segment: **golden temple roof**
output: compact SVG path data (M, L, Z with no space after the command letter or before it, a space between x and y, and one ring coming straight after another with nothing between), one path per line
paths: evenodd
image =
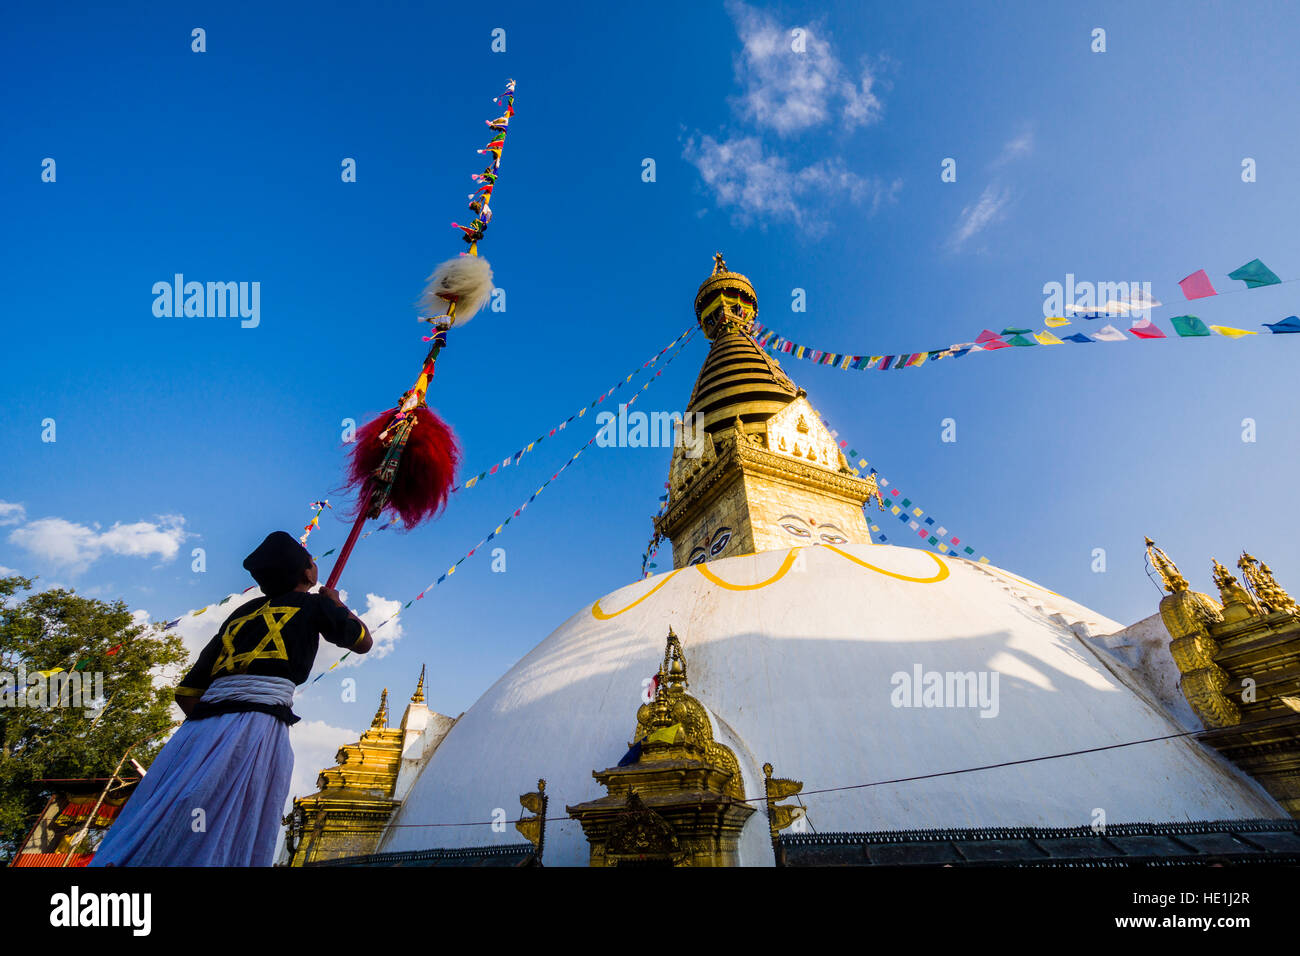
M747 424L765 421L795 398L799 390L779 366L747 334L757 310L756 296L748 277L727 270L721 254L716 254L714 272L702 284L695 300L695 310L702 327L713 343L701 369L686 411L704 415L704 429L712 434L731 426L738 417Z

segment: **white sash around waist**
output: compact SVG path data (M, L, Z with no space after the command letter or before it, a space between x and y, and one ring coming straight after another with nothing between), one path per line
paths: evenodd
M271 705L292 706L295 687L294 682L286 678L260 675L237 675L215 679L202 696L202 702L212 704L230 701L240 701Z

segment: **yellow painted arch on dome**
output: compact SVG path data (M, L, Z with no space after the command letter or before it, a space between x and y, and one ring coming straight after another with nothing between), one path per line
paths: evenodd
M782 579L794 564L802 548L797 547L791 549L774 574L766 580L752 584L734 584L721 579L703 563L694 566L704 578L714 585L733 591L748 591L761 589ZM863 561L829 544L819 545L864 568L900 580L913 583L937 583L949 577L950 571L946 563L930 552L924 552L939 566L935 576L923 578L892 572ZM619 611L607 612L601 608L599 600L593 603L591 610L593 617L599 620L609 620L630 610L646 600L667 584L669 580L685 568L678 568L664 576L662 580L643 595Z
M774 575L765 581L747 585L740 585L732 584L721 579L702 563L695 565L700 574L712 583L727 590L740 591L747 591L760 589L776 582L783 578L793 565L801 548L792 548Z
M950 571L947 565L930 551L923 552L937 564L939 569L935 576L927 578L915 577L892 572L865 562L829 544L822 544L821 546L860 566L884 575L903 581L915 583L937 583L949 577Z
M599 620L609 620L635 607L650 597L665 585L673 577L684 569L678 568L664 576L660 582L650 589L643 595L621 610L613 612L608 612L603 611L598 600L592 605L591 612L594 617Z

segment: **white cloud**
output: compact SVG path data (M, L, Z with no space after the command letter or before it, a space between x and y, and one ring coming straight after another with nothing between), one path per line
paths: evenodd
M26 511L24 506L20 503L7 502L0 500L0 526L18 524L25 520Z
M1027 128L1005 143L999 157L991 164L995 167L1001 166L1030 154L1034 146L1034 136L1031 129Z
M976 202L963 208L948 243L949 247L954 251L959 250L973 237L990 225L1004 217L1006 208L1011 198L1010 190L992 182L984 191Z
M106 554L142 557L157 555L167 562L175 558L181 543L188 535L183 529L185 518L177 515L159 516L157 522L116 523L106 531L54 517L38 519L22 525L9 534L9 542L23 548L38 558L77 574Z
M886 184L878 178L864 178L848 170L841 159L829 158L800 169L793 168L785 157L765 151L757 136L736 136L721 142L708 134L686 142L683 157L696 167L707 186L711 188L720 207L735 207L733 217L739 224L748 224L756 218L787 220L814 235L824 232L828 224L826 196L836 196L838 202L869 206L873 214L883 202L893 201L901 187L901 179Z
M0 565L0 576L11 576L20 574L20 572L15 569Z
M875 79L870 69L863 69L860 80L851 74L835 54L820 24L800 27L803 51L795 50L796 37L789 28L783 27L770 15L733 0L726 5L743 46L736 59L735 72L744 92L732 102L741 116L784 137L835 119L841 130L877 121L882 106L872 89Z
M292 797L302 797L317 791L317 778L321 770L337 765L336 754L340 747L359 740L361 731L333 726L321 721L304 719L290 727L289 736L294 755L294 767L289 796L283 811L287 814L292 807Z
M380 659L390 654L404 633L401 616L388 620L402 608L403 602L386 598L372 593L366 593L366 609L358 615L370 631L374 645L366 655L352 655L340 664L340 668L360 666L365 659ZM342 656L343 651L329 645L330 650L335 652L325 666ZM347 603L346 594L341 592L340 597ZM326 645L322 645L323 652Z

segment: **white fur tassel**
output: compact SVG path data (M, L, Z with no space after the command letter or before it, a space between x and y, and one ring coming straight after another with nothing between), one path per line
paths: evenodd
M493 288L493 277L490 265L486 259L480 256L465 255L440 263L429 277L420 305L427 315L437 315L446 313L451 302L456 301L455 325L462 325L475 315L489 299Z

